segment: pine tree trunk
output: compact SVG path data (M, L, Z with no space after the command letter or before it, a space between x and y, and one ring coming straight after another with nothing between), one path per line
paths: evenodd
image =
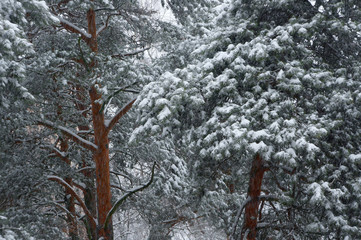
M96 206L95 187L94 183L95 177L93 169L86 169L81 172L87 179L85 183L85 189L83 189L84 201L86 206L93 216L96 216ZM77 85L75 89L76 95L76 100L75 105L78 111L81 112L82 116L86 119L88 118L87 107L89 107L82 103L86 103L85 95L86 97L86 91L81 85ZM92 227L88 225L88 229L89 238L96 239L97 234L96 231L96 226ZM90 166L86 158L86 154L82 154L82 167L85 168L90 167ZM79 130L86 132L90 131L90 127L87 125L79 126ZM87 223L89 224L91 221L87 216ZM85 135L83 139L89 140Z
M67 217L68 235L70 236L71 240L78 240L78 228L76 218L75 200L73 196L71 194L68 188L65 188L65 206L69 213L67 213ZM64 138L60 138L60 151L67 153L69 148L68 139ZM57 107L57 114L60 120L63 120L62 113L62 108L59 104ZM71 169L71 160L67 157L60 156L60 157ZM65 182L69 184L69 186L73 186L73 179L70 177L65 177Z
M242 231L241 239L245 239L243 238L247 236L247 240L255 240L257 233L256 231L258 214L259 205L260 201L259 200L264 172L268 170L264 165L264 162L258 153L253 161L250 173L250 177L248 193L248 197L251 200L246 204L245 211L245 220L244 225Z
M101 110L101 94L98 93L96 88L93 84L89 92L92 106L92 117L94 132L94 140L97 147L97 151L93 153L93 157L96 167L96 182L97 204L97 219L98 223L97 230L97 239L102 237L106 240L113 240L113 228L111 218L106 229L104 228L106 217L112 207L111 200L110 175L109 156L109 147L108 132L105 125L104 113ZM87 43L93 52L97 54L98 50L96 27L96 15L94 9L90 8L87 13L88 33L92 36ZM96 67L96 62L91 62L90 67Z
M75 221L74 216L76 216L75 205L75 200L73 196L71 194L67 188L65 191L65 195L66 209L73 215L67 214L67 221L68 229L68 233L71 239L72 240L77 240L79 239L78 234L78 228L76 220ZM72 180L72 178L68 177L64 179L71 187L73 185Z
M72 240L78 240L78 228L77 223L75 218L76 218L75 200L73 196L71 194L68 188L65 188L65 205L66 209L70 212L67 215L68 234ZM60 142L60 150L63 152L67 152L69 147L66 139L61 139ZM64 181L70 185L68 186L73 186L73 181L71 177L67 177L63 180L66 180ZM70 169L71 162L66 156L62 160L66 162L69 166Z
M96 166L96 183L97 199L98 221L98 238L103 237L107 240L113 240L112 224L111 219L108 224L108 228L104 229L106 217L112 206L111 201L110 175L109 158L109 146L108 133L106 127L104 123L104 115L101 111L101 105L98 100L102 97L97 92L96 88L93 86L90 91L90 95L92 103L92 112L95 142L98 148L93 156Z
M87 186L86 187L83 192L84 196L84 202L86 206L89 210L93 216L96 216L96 201L93 182L89 181L85 184ZM89 226L88 232L89 236L89 238L94 239L96 239L97 234L96 231L96 226ZM93 175L91 172L90 174L86 173L84 175L88 177L90 175L89 179L93 180ZM91 221L87 216L87 223L89 224Z

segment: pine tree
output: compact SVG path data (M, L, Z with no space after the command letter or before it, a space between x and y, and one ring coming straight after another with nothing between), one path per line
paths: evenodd
M42 197L44 193L33 191L34 187L39 184L41 166L33 164L33 159L23 153L34 154L33 148L23 144L29 141L28 128L29 123L28 108L32 105L34 98L26 88L28 68L25 60L34 53L33 45L29 39L29 25L34 24L40 27L49 24L53 24L57 21L51 14L44 2L35 0L27 1L0 1L0 91L1 95L0 102L0 174L1 178L0 193L0 211L2 215L0 223L3 236L7 238L15 237L29 240L33 235L42 238L49 238L62 235L60 231L52 227L60 222L42 214L34 214L35 208L32 203L35 197Z
M40 26L34 21L29 21L28 38L34 46L34 51L28 54L24 60L28 70L25 76L28 80L25 85L35 97L34 104L27 107L26 131L19 132L18 136L21 140L23 154L26 152L29 165L28 172L21 177L21 181L30 176L35 168L40 168L32 178L37 178L35 182L28 178L30 192L40 191L44 198L37 196L30 201L38 207L38 215L47 210L49 214L65 219L67 234L73 239L85 239L82 221L87 229L88 237L95 239L102 238L113 239L112 216L123 202L131 195L149 186L154 173L154 166L148 163L145 179L139 186L129 190L122 188L122 194L117 201L112 200L111 193L110 162L109 149L114 149L109 140L109 135L116 124L130 109L134 101L134 95L145 80L149 81L153 74L150 68L140 59L159 35L155 30L159 23L152 18L153 12L143 8L132 1L112 1L108 2L88 1L62 1L58 2L38 2L49 9L56 20L46 26ZM16 176L5 175L10 181ZM8 166L15 164L14 158ZM31 140L23 141L28 136Z
M190 170L191 180L197 186L189 194L198 199L198 209L213 218L230 236L251 239L271 237L296 239L301 238L321 239L330 236L337 238L359 238L358 210L351 213L345 209L357 209L358 189L355 185L359 177L360 103L359 63L359 3L354 1L317 1L313 3L301 0L271 1L235 1L213 22L214 26L205 36L193 45L193 50L187 63L172 71L164 73L160 80L145 87L136 105L141 109L138 126L133 136L156 135L174 143L175 148L187 153L187 157L183 158Z
M204 233L213 229L208 223L202 215L197 213L199 202L193 194L195 185L192 181L187 160L190 156L188 150L185 146L179 147L179 143L175 144L172 139L164 138L164 135L149 135L149 138L145 138L141 133L140 138L134 138L134 134L130 141L132 145L138 145L143 143L152 146L149 151L155 153L155 159L159 159L161 162L154 186L144 199L141 200L141 206L147 206L147 210L143 217L149 222L151 229L148 239L169 239L187 231L178 229L194 229L202 232L201 236L205 239L209 237L214 238L214 235ZM221 10L226 5L222 5L222 1L188 2L173 1L171 6L174 16L181 25L169 26L169 32L171 31L171 38L161 44L161 50L165 52L163 56L155 60L155 64L162 72L167 71L172 71L176 68L185 67L192 57L191 54L195 47L204 36L207 33L212 30L212 22L218 15ZM136 108L135 117L139 114ZM158 126L154 126L154 130L157 131ZM199 238L196 234L192 237ZM158 149L156 153L153 149Z

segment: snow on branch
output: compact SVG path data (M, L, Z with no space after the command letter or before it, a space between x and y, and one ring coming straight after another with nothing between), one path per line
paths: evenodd
M292 229L296 226L294 224L290 223L279 224L267 223L260 223L257 225L257 229L265 228L269 228L277 230L286 229ZM329 234L329 232L326 233L318 232L318 234L323 235Z
M153 181L154 177L154 172L156 163L154 161L154 163L151 170L151 177L149 181L144 185L138 186L130 190L125 194L116 202L108 213L104 224L104 229L107 229L108 225L109 222L112 216L125 200L130 196L137 192L141 191L150 186L150 185Z
M62 26L67 30L74 33L80 34L83 39L86 40L90 39L91 37L91 35L82 29L76 26L70 22L58 16L57 18L58 18Z
M118 15L120 14L112 14L108 15L106 20L103 26L98 29L96 33L97 36L103 31L107 28L108 28L109 21L112 16Z
M128 92L139 93L139 91L129 89L130 87L135 85L139 83L137 81L125 86L124 86L120 88L115 88L116 91L114 92L110 95L107 98L104 102L99 112L101 112L100 113L104 111L105 114L106 110L110 103L113 97L117 94L121 92Z
M70 194L76 199L86 215L92 222L92 224L96 225L96 222L92 215L88 209L85 204L80 197L70 185L65 181L61 178L57 176L51 175L47 176L47 179L50 180L57 182L61 185L63 186L70 191Z
M129 102L121 109L115 114L113 118L108 121L106 121L106 126L107 132L109 132L119 120L122 117L129 111L136 100L136 98Z
M146 51L150 49L152 47L147 47L145 48L139 49L134 51L121 54L112 55L112 57L117 58L121 58L129 56L133 56L138 55L138 54Z
M75 171L79 172L88 171L90 171L88 170L95 171L95 167L88 166L86 167L81 168Z
M49 202L54 205L68 214L68 216L70 216L73 221L77 221L77 217L72 214L74 213L72 213L67 209L60 204L54 201Z
M57 155L58 157L63 159L67 157L69 155L65 152L61 151L54 146L50 145L40 145L40 148L47 148L51 150L55 153L56 157Z
M84 139L72 131L64 127L55 125L55 124L49 121L45 120L41 121L38 121L38 124L53 129L57 129L61 131L61 132L72 140L77 143L81 146L92 151L96 151L98 147L93 143Z
M113 175L121 176L128 179L131 183L132 182L132 178L128 175L125 173L121 172L117 171L119 172L114 171L110 171L110 173L115 174Z

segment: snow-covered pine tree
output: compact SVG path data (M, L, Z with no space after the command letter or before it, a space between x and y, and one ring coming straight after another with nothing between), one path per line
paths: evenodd
M197 240L201 235L203 239L214 238L213 229L201 214L197 214L197 202L191 193L195 185L191 180L190 173L187 165L188 149L184 147L180 148L178 144L174 144L171 139L164 138L160 135L152 135L147 138L142 137L131 140L132 145L138 145L145 144L149 146L155 146L149 148L149 152L151 152L153 157L161 162L155 184L146 197L140 200L141 206L147 206L147 210L142 214L150 226L150 230L149 239L170 239L179 235L185 234ZM164 53L162 57L155 59L154 64L163 72L185 67L191 60L191 53L200 42L206 33L209 33L213 27L212 22L226 5L221 3L224 1L187 2L173 1L172 6L174 16L180 25L171 26L172 32L172 38L162 42L161 49ZM203 233L199 235L187 232L187 229L193 229ZM139 114L136 110L135 117ZM158 149L155 153L154 149Z
M25 87L29 81L26 77L29 69L25 60L35 52L29 37L32 33L29 28L35 24L40 27L50 24L54 24L58 21L51 14L46 4L42 1L34 0L27 1L17 0L0 1L0 119L0 191L0 207L1 217L0 221L2 236L8 239L16 238L29 239L33 236L46 239L62 235L60 229L53 227L60 224L58 220L43 214L34 213L36 208L32 203L34 199L43 197L46 193L33 191L41 178L42 167L36 164L31 156L38 157L34 151L34 147L29 147L28 129L26 126L30 125L28 108L33 104L34 98Z
M134 133L134 138L146 135L158 136L173 143L176 149L181 149L189 155L184 159L192 176L190 180L195 186L189 195L198 200L197 210L206 214L226 230L230 237L252 239L259 238L324 239L328 237L353 239L360 237L359 205L360 189L357 185L360 180L360 76L359 59L360 5L359 1L305 1L301 0L267 1L234 0L219 18L213 21L214 27L196 43L187 63L172 71L164 73L160 80L145 87L136 105L141 109L138 126Z
M128 196L149 186L152 165L148 163L148 168L143 171L145 182L133 181L142 187L130 189L124 189L115 184L120 189L118 202L111 199L110 159L109 150L122 148L118 146L113 147L108 138L116 124L130 109L134 101L135 95L142 84L151 80L153 73L142 58L143 54L150 48L155 39L159 39L160 23L152 18L153 11L140 7L139 2L129 1L40 1L42 5L49 8L56 21L48 26L40 26L33 22L29 22L30 31L28 36L35 50L24 59L28 69L26 86L35 97L35 104L27 108L27 118L33 120L33 125L29 124L27 130L19 134L20 140L30 137L31 141L25 143L24 151L27 155L28 163L33 166L41 166L34 176L39 177L35 183L29 178L30 174L18 176L23 181L27 178L31 192L40 192L46 196L31 199L40 211L45 211L56 219L65 218L67 226L67 235L73 239L86 238L83 228L83 222L89 237L95 239L102 237L112 239L113 235L111 218L119 206ZM119 162L119 155L111 154L112 159Z
M26 56L33 53L32 43L28 41L27 34L28 26L31 22L35 22L39 25L49 23L54 21L46 5L41 2L36 0L26 1L14 1L10 0L0 2L0 91L1 95L0 102L1 129L0 133L3 140L0 144L1 153L7 152L4 148L9 139L9 131L6 129L13 124L12 118L20 117L17 114L22 104L19 102L23 99L32 100L33 98L24 86L27 67L25 61ZM14 116L9 115L14 114Z

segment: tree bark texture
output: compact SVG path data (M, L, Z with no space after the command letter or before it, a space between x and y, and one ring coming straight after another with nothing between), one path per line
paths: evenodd
M96 216L96 208L95 185L95 177L93 169L87 169L82 171L83 175L87 178L84 189L82 189L84 197L84 202L86 206L89 210L93 216ZM84 103L86 103L86 97L87 91L80 85L76 85L75 90L76 100L74 103L78 111L79 111L85 120L88 116L88 106ZM87 168L92 167L90 166L86 154L82 153L82 167ZM95 228L88 227L88 233L92 239L96 239L97 233ZM86 132L90 132L90 127L87 125L80 125L78 127L80 131ZM88 225L91 221L91 219L87 218ZM85 140L89 140L89 137L84 136Z
M102 106L98 101L101 97L101 96L93 85L89 91L92 103L92 113L94 132L94 136L95 144L99 147L93 154L93 158L95 162L96 166L96 182L97 202L99 231L98 232L98 237L103 237L108 240L109 239L113 239L112 232L112 228L111 219L107 229L104 229L105 221L108 213L112 207L111 200L110 175L109 160L109 147L108 132L106 127L104 123L104 113L100 111Z
M97 233L98 238L102 237L107 240L113 240L113 231L112 220L109 221L107 230L104 227L106 218L108 213L112 207L111 200L110 175L109 156L109 145L108 132L105 123L104 112L100 111L102 106L100 102L102 96L93 84L89 92L92 108L92 117L94 132L94 141L98 148L93 154L93 158L96 166L96 182L97 204L97 210L98 214L97 219L98 220ZM96 15L94 9L90 8L87 13L88 32L91 36L88 45L94 53L98 52L96 28ZM96 63L91 63L91 67L95 67Z
M78 228L76 218L75 199L72 195L69 189L65 188L65 206L68 211L67 216L68 233L71 239L74 240L78 240ZM68 141L69 140L65 138L61 138L59 139L60 143L60 151L64 153L68 152L69 146ZM71 165L71 161L66 155L65 157L60 155L60 159L66 163L69 167L70 169ZM59 118L59 119L63 120L62 112L62 108L59 104L57 107L57 114ZM65 182L69 184L69 186L73 186L73 179L69 176L65 178ZM57 89L54 91L57 92Z
M75 199L80 203L81 207L86 214L89 238L97 239L102 238L105 240L113 240L113 227L111 217L115 210L111 211L112 207L111 200L110 170L109 161L109 141L108 136L110 131L120 118L127 113L135 101L135 98L127 104L111 119L107 125L105 123L104 111L102 111L102 95L98 90L100 83L96 82L90 86L89 95L91 102L91 108L92 124L94 133L93 144L88 137L84 138L65 128L54 124L48 121L39 122L39 124L55 129L59 130L70 140L72 140L81 146L91 151L93 160L95 163L95 175L96 193L95 195L92 186L94 176L92 171L84 171L83 174L91 180L89 182L83 190L83 201L72 188L72 179L67 179L65 183L60 179L50 175L49 180L55 181L68 188L66 194L67 196L71 196L69 204L73 204ZM95 55L98 51L96 20L96 12L91 7L87 12L87 16L88 34L86 34L73 25L62 20L61 24L65 29L72 33L81 35L81 37ZM88 118L85 95L87 90L81 86L75 86L76 91L76 108L81 112L84 118ZM88 72L92 72L96 68L97 64L96 59L88 64L80 59L74 61L84 65ZM90 130L90 126L84 125L77 128L84 133ZM83 158L83 168L87 167L87 161ZM69 235L72 235L73 228L69 227ZM154 168L153 166L152 177L153 179Z
M76 219L75 199L74 198L71 194L69 190L70 189L65 188L65 202L66 208L69 212L67 215L68 233L72 240L78 240L78 229ZM63 152L67 152L69 147L66 139L61 139L60 142L60 150ZM73 186L73 181L71 177L66 177L65 180L70 186ZM69 166L70 168L71 162L67 157L66 158L65 156L62 160L66 162Z
M259 200L264 172L268 170L265 166L264 162L258 153L253 160L251 169L250 174L249 186L248 191L248 197L250 200L246 205L245 210L244 225L242 230L241 239L243 239L246 237L247 240L255 240L257 232L256 232L258 213L260 200Z

